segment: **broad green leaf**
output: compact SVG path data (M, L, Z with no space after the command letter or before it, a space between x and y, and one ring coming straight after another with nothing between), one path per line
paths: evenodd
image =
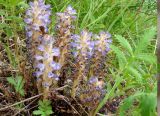
M128 50L128 51L132 56L133 52L132 47L131 46L127 40L128 39L126 39L120 35L115 35L115 39L117 39L121 45L122 46L127 50Z

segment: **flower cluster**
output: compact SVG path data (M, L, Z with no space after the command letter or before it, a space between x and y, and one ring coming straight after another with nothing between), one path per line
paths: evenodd
M73 35L71 45L73 49L73 55L75 58L76 59L75 64L77 65L78 71L77 71L73 80L72 93L72 97L74 97L79 94L80 94L80 98L81 100L88 108L93 109L95 108L96 104L98 104L100 99L104 94L101 93L104 93L104 81L103 79L105 75L105 71L103 70L107 67L105 65L106 55L110 49L109 44L110 46L111 40L108 39L112 36L107 32L100 32L99 35L95 34L93 34L85 30L83 31L82 31L80 35Z
M92 72L94 76L99 76L97 77L103 78L106 74L106 64L105 64L107 60L107 55L106 55L110 49L110 45L112 41L108 38L111 38L111 35L107 32L100 32L99 35L95 35L94 37L95 45L94 54L92 59L92 63L93 65L91 71Z
M57 75L56 71L59 70L60 70L61 66L59 63L54 61L53 58L54 57L58 57L60 56L60 52L59 48L55 47L53 47L54 39L51 35L45 34L48 30L48 26L50 23L50 19L49 19L51 14L50 7L50 5L45 5L43 0L37 0L39 1L30 2L30 7L26 12L26 17L24 20L26 23L27 24L26 29L27 40L28 44L28 48L31 52L30 51L30 56L32 60L33 66L35 71L34 74L37 78L37 84L39 92L44 92L44 98L47 98L49 90L49 88L53 82L55 86L56 84L59 79L59 75Z
M99 102L104 96L106 92L104 88L104 84L105 85L103 81L98 80L98 77L90 77L88 81L84 84L83 85L80 89L81 89L80 94L80 100L81 100L83 105L89 109L87 110L92 110L96 109L97 106Z
M73 49L74 49L73 54L76 59L75 65L76 63L77 67L77 70L74 77L73 82L72 91L71 96L74 97L76 96L76 92L79 86L78 86L81 81L87 81L87 74L88 70L86 70L87 66L86 68L87 60L91 54L90 54L92 50L90 49L89 48L91 42L90 42L92 34L93 33L89 33L89 32L85 30L81 32L80 36L75 34L76 35L72 35L72 40L71 45Z
M62 66L61 70L58 71L58 73L60 76L61 77L59 81L60 82L59 84L60 88L62 86L64 86L65 81L67 77L67 73L66 73L68 69L67 69L69 62L67 62L71 59L70 56L70 46L69 44L71 36L74 31L75 28L74 28L73 24L76 18L75 13L76 15L76 11L70 6L69 6L64 10L66 11L62 12L56 13L57 18L56 22L55 31L56 31L55 40L54 46L60 49L60 57L57 59L55 60Z
M64 12L57 13L56 33L54 37L48 34L48 27L50 23L50 17L51 13L50 9L50 5L45 5L43 0L38 0L30 3L30 8L26 12L26 18L23 20L27 23L26 30L27 42L27 46L30 51L30 55L34 70L34 74L37 78L37 86L40 93L43 92L44 94L44 99L48 98L49 91L51 87L60 87L65 84L68 79L71 80L69 84L70 84L72 89L68 91L71 97L80 99L80 100L84 106L88 107L89 110L91 110L91 115L97 106L100 100L104 95L106 93L104 87L105 86L104 82L104 78L106 74L104 69L106 68L105 62L107 54L110 49L109 44L110 46L111 40L108 39L112 36L107 32L101 32L98 34L94 34L84 29L79 35L74 33L75 28L73 24L76 18L76 11L69 5ZM68 73L63 69L67 69L70 68L73 76L66 79L65 73ZM70 66L69 58L70 60L75 66L73 70ZM63 94L66 95L66 93Z
M27 45L28 50L30 50L29 52L30 56L33 56L34 55L36 51L34 50L36 47L36 45L40 43L39 40L39 36L41 35L40 30L41 32L40 27L43 27L45 32L49 31L48 30L48 27L46 27L50 24L50 20L49 18L51 14L50 7L50 5L45 5L43 0L37 0L39 1L29 2L30 6L26 12L26 18L24 20L27 25L26 24L26 28L25 26L27 41L26 39ZM33 61L33 58L30 59Z
M57 17L56 32L57 35L56 38L55 46L59 47L61 52L60 56L61 56L59 60L59 62L63 67L66 63L66 61L68 57L69 51L70 53L69 48L70 47L69 44L72 32L74 31L74 26L72 25L74 21L76 18L75 13L76 15L76 11L70 6L68 6L64 12L58 13L57 12Z
M91 41L92 33L87 32L89 31L83 30L80 35L81 36L74 34L73 36L72 34L72 39L73 41L71 43L72 49L73 47L75 51L73 53L74 57L78 57L76 58L80 57L80 55L86 59L92 56L93 54L93 48L94 50L93 46L95 46L92 44L95 44Z

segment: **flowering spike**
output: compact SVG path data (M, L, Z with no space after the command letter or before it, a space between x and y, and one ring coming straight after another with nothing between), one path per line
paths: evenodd
M53 49L54 38L51 36L47 34L43 34L46 33L48 30L48 26L50 23L50 19L49 19L51 14L50 7L50 5L46 5L44 4L44 0L38 0L36 1L28 3L30 4L30 5L29 9L26 12L26 17L24 20L27 25L26 28L26 33L28 42L27 43L29 44L30 56L33 63L33 67L38 71L35 72L35 76L40 79L36 79L38 80L42 80L37 82L37 85L40 93L43 92L44 92L44 99L46 99L48 97L49 89L52 84L54 84L54 86L58 86L57 85L58 76L52 72L55 72L61 68L58 64L54 68L50 66L50 62L51 64L53 61L53 56L59 56L60 52L59 50L55 48Z

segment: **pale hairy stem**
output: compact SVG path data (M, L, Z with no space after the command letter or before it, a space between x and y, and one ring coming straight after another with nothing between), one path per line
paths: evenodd
M80 60L82 61L77 64L80 66L76 76L75 76L73 80L73 84L71 93L71 97L74 98L75 98L77 89L80 81L82 80L84 76L83 77L83 73L85 69L85 62L84 64L83 60Z

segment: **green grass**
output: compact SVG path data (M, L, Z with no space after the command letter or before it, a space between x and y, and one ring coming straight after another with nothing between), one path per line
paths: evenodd
M97 112L104 105L106 101L111 99L117 96L123 95L128 96L134 96L131 98L129 97L121 103L121 108L115 113L123 115L126 110L130 110L127 112L131 115L139 115L152 116L156 114L155 108L156 106L156 102L149 107L145 107L148 105L149 106L148 100L155 99L156 92L155 89L156 81L155 77L156 73L156 60L155 55L156 29L155 31L157 17L156 16L156 0L46 0L46 3L50 3L52 6L52 18L53 22L50 28L50 33L54 34L53 30L55 23L55 13L62 11L67 7L65 6L71 5L77 10L76 33L80 32L83 29L87 29L96 33L97 33L101 30L109 31L112 35L113 42L111 47L112 49L108 56L109 69L109 73L106 77L107 87L107 93L104 99L100 102L99 106L96 111ZM25 26L23 21L25 9L28 7L27 3L23 0L0 0L0 36L0 44L5 48L4 50L7 54L8 61L10 66L15 70L20 70L19 67L21 60L21 56L23 56L23 51L22 51L25 38L24 30L24 26ZM139 101L138 106L134 107L133 104L134 100ZM135 91L129 94L125 92L129 89L133 89ZM111 80L115 80L115 83L113 87L109 84ZM121 87L120 82L125 82L125 87ZM146 115L144 110L150 111ZM13 43L15 47L14 46L14 51L11 46ZM17 40L20 40L21 44L18 44ZM7 44L12 40L12 44ZM146 100L145 99L144 95L147 95ZM4 61L4 59L0 59L0 61ZM152 92L151 96L149 93ZM18 74L21 72L17 72Z

